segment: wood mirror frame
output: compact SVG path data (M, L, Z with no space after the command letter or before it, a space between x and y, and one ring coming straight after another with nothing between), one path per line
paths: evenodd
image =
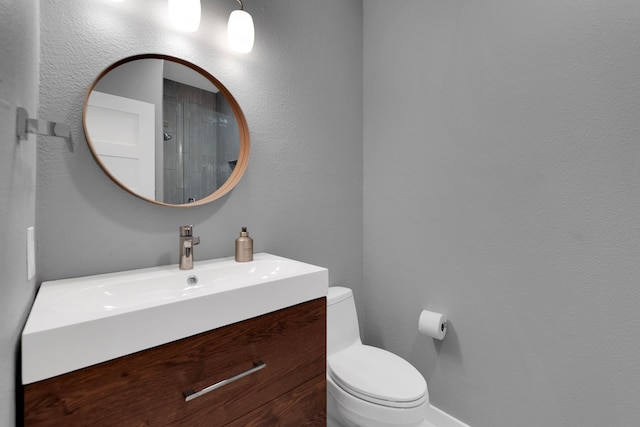
M86 92L83 108L83 127L88 145L97 163L112 181L129 193L146 201L159 205L180 208L203 205L218 199L230 192L239 182L247 168L250 149L250 140L248 127L244 114L232 94L212 75L200 67L183 59L161 54L142 54L121 59L107 67L93 82ZM181 204L173 204L153 199L137 193L122 182L106 165L101 159L91 139L91 135L87 123L87 109L90 96L100 81L111 71L124 64L141 59L156 59L173 62L184 66L196 72L211 82L225 98L232 110L238 127L239 143L239 150L236 164L227 180L207 196L193 202Z

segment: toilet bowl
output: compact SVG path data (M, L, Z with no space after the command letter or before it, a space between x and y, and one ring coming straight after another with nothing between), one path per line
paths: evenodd
M426 382L417 369L404 359L386 350L362 344L360 336L355 303L351 289L340 287L330 287L327 299L327 372L328 416L336 422L348 427L416 427L422 424L425 419L429 405L429 396Z

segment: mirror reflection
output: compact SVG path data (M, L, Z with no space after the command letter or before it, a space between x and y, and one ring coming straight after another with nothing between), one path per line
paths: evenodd
M246 167L248 152L248 132L242 112L229 92L212 76L194 65L179 59L161 55L143 55L119 61L103 72L94 83L87 94L84 111L85 132L91 149L99 164L112 179L126 190L149 201L169 205L202 204L218 198L230 190L239 180Z

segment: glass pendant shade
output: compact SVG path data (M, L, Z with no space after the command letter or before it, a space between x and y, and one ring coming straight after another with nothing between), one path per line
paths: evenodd
M243 10L233 10L229 18L228 25L228 39L230 47L237 52L246 53L250 52L252 50L254 42L254 27L252 18L250 14Z
M183 31L194 32L198 29L200 23L201 13L201 5L200 0L168 0L168 7L170 19L177 28Z

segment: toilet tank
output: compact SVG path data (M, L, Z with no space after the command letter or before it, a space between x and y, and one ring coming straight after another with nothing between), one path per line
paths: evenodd
M352 290L348 288L335 286L337 287L329 287L327 298L327 355L329 356L334 353L354 344L361 343L357 314Z

